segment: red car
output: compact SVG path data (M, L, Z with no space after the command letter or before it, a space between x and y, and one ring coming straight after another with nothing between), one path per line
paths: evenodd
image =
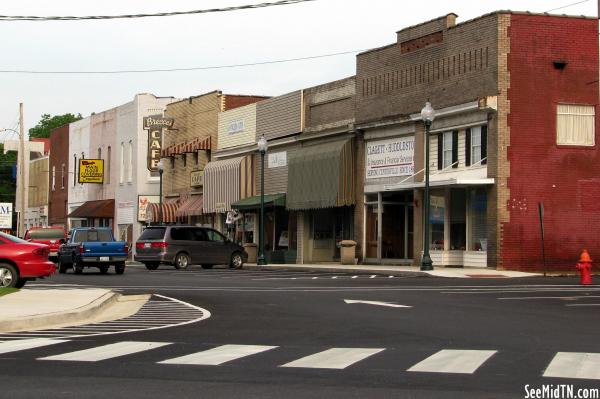
M67 231L62 227L56 226L58 227L33 227L26 232L24 239L27 241L47 245L50 250L49 259L56 262L58 259L58 250L61 244L67 241Z
M19 288L23 287L28 280L49 276L56 272L56 268L54 264L48 260L50 249L46 245L29 242L7 234L0 232L0 287L14 287Z

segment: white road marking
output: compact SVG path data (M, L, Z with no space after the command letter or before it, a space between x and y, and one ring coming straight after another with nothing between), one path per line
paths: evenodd
M65 340L42 338L36 338L34 339L26 339L14 341L8 341L0 343L0 354L7 353L24 350L57 344L70 341L69 340Z
M371 275L370 278L373 279L377 277L376 275Z
M344 369L355 363L385 350L385 348L332 348L315 354L290 362L279 367L307 368L340 369Z
M498 351L492 350L445 350L440 351L411 367L406 371L417 372L457 373L468 374L472 374L487 360Z
M591 379L600 380L600 353L587 353L565 352L558 352L553 359L543 375L545 377L573 378L582 379Z
M351 300L346 299L343 301L347 304L368 304L373 305L390 307L403 308L412 308L412 306L395 304L394 303L375 301Z
M355 279L356 279L360 276L355 275L350 278Z
M595 296L591 295L587 296L583 295L585 296L552 296L544 297L546 296L528 297L506 297L496 298L499 300L515 300L544 299L557 299L570 300L574 300L582 298L600 298L600 296Z
M277 346L240 345L224 345L218 347L184 356L165 360L160 362L162 364L198 365L219 365L237 359L256 354L276 348Z
M76 361L87 362L94 362L132 354L157 348L172 344L167 342L150 342L128 341L124 341L97 347L63 354L40 358L38 360Z
M573 307L584 306L600 306L600 302L599 304L566 304L565 306Z

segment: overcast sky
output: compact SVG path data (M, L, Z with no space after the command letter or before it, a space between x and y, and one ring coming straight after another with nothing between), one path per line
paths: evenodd
M373 48L394 43L396 30L453 12L459 15L459 23L486 13L502 9L540 13L577 2L577 0L438 0L416 1L388 0L317 0L312 2L258 9L199 15L121 20L59 22L0 22L0 70L75 71L176 68L232 65L286 59ZM219 89L228 94L277 95L331 81L355 74L355 53L333 57L268 65L168 73L68 75L0 73L0 128L18 128L18 102L24 102L26 130L35 125L42 114L81 113L84 117L131 101L136 93L148 92L160 96L188 97ZM275 0L136 0L105 0L98 2L75 0L22 0L2 3L0 15L106 15L182 11L242 5ZM561 14L597 16L597 0L590 0L552 12Z

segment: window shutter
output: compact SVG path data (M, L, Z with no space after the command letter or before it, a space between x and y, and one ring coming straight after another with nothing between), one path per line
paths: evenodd
M470 167L471 163L471 129L467 128L465 132L465 165Z
M487 125L483 125L481 128L481 156L482 160L481 164L487 164Z
M438 146L437 163L438 170L441 170L443 166L443 134L438 134L437 137Z
M452 168L457 168L458 166L458 130L457 132L456 130L452 132L452 164L453 162Z

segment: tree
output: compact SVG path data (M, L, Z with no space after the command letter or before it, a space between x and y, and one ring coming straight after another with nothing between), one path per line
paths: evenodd
M43 114L40 120L35 127L29 129L29 138L49 138L52 130L59 127L82 119L82 117L80 113L76 115L69 113L62 115L58 115L52 116L48 114Z
M0 144L0 202L9 202L14 203L15 200L16 184L12 177L12 169L15 164L16 166L16 152L10 152L4 155L3 144Z

